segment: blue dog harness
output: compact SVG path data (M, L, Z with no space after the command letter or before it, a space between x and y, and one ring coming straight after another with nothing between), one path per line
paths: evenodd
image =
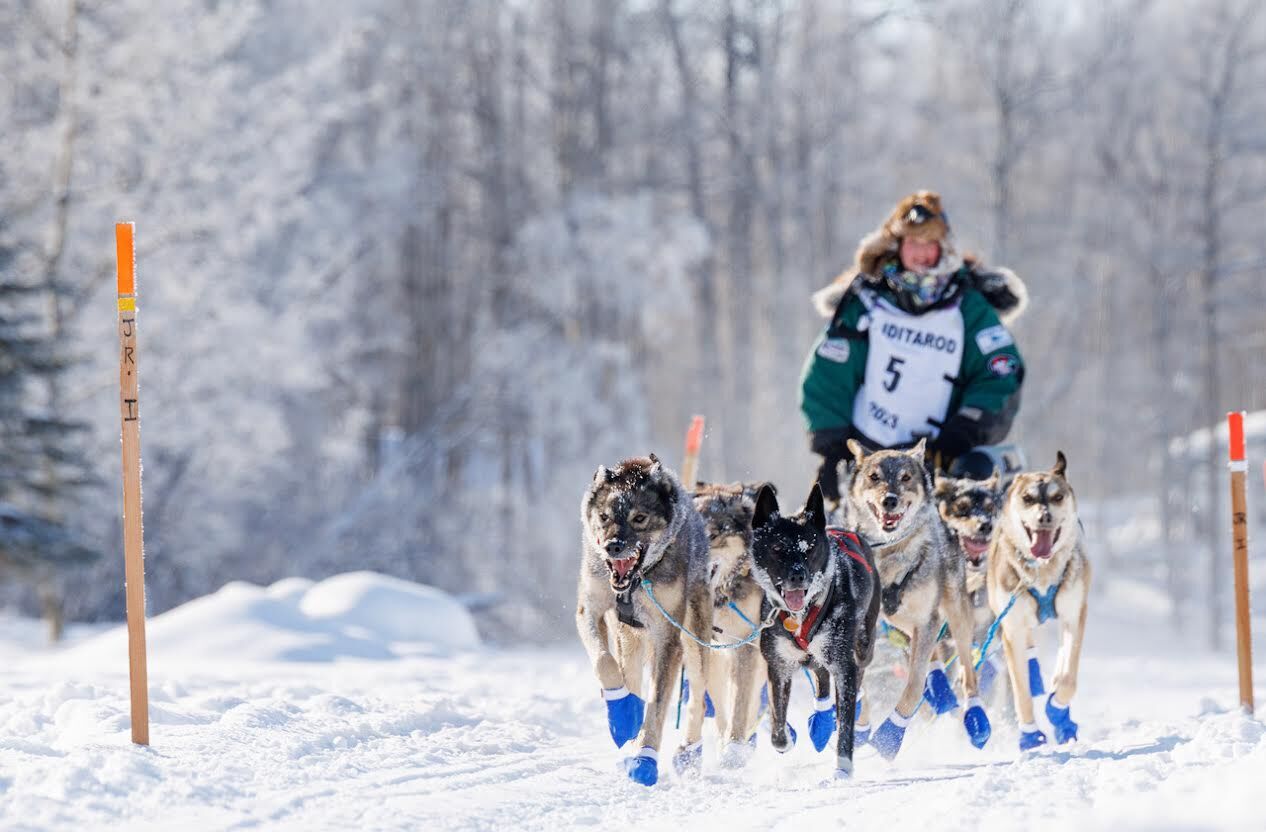
M1027 588L1028 593L1032 596L1037 605L1038 624L1042 624L1051 619L1057 618L1055 603L1056 596L1061 584L1056 582L1044 594L1031 587Z

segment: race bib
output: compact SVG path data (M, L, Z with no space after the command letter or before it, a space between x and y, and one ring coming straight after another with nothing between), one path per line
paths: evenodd
M937 436L948 409L955 379L960 371L964 349L964 327L961 313L957 304L915 316L905 312L872 295L869 299L869 345L864 382L854 401L853 423L862 433L880 446L890 447L912 443L917 435Z

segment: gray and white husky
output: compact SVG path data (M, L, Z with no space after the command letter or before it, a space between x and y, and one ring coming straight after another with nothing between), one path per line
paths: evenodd
M752 574L751 544L754 497L762 484L735 483L728 485L699 483L694 493L694 504L705 520L709 541L709 581L713 605L712 633L716 642L733 644L749 637L760 621L763 593ZM738 763L744 759L759 720L760 691L767 674L758 639L737 648L718 650L710 658L707 690L716 711L716 726L719 737L730 746L726 753L727 762Z
M1023 751L1046 743L1046 736L1035 725L1028 663L1021 651L1032 644L1035 627L1051 618L1057 619L1061 630L1061 646L1053 682L1055 692L1047 699L1045 711L1060 744L1076 737L1078 726L1071 719L1069 707L1076 688L1092 570L1085 553L1075 496L1066 476L1066 457L1059 451L1053 469L1017 475L1006 494L1000 525L992 541L986 582L991 606L997 615L1010 607L1000 625L1021 731L1020 746Z
M653 455L626 459L614 468L599 467L582 501L582 558L578 588L577 627L603 689L612 739L621 747L636 735L641 750L625 764L631 780L650 786L658 780L658 757L665 717L676 694L684 654L686 676L695 691L705 690L709 651L681 633L666 616L703 639L711 637L713 607L708 582L708 542L703 520L675 475ZM704 696L692 697L687 709L686 741L673 760L679 771L697 768L701 760L701 737L704 714Z
M847 444L855 459L847 493L859 531L872 548L880 578L882 615L888 624L909 636L909 661L906 684L892 714L876 730L870 742L889 760L899 752L905 729L924 695L925 681L931 702L939 713L958 707L943 668L928 669L942 622L948 620L960 662L967 707L963 721L973 745L983 747L990 734L990 723L978 696L978 684L972 661L972 621L963 561L953 553L935 504L931 476L924 464L925 440L908 451L887 450L869 453L854 439ZM866 736L869 724L869 697L865 697L859 717L858 732Z

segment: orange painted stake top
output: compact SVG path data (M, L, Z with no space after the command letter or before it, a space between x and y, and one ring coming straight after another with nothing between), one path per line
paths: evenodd
M135 293L134 238L134 223L128 222L116 223L116 239L118 286L117 290L119 295Z
M1229 444L1228 448L1230 461L1243 461L1245 457L1245 446L1243 421L1245 412L1240 411L1227 413L1229 433Z
M704 426L704 417L700 415L694 415L686 439L686 454L696 454L700 449L703 436Z

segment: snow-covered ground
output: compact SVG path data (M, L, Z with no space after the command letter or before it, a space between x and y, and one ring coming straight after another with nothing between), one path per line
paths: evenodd
M1209 656L1170 634L1148 592L1119 585L1095 599L1074 716L1082 725L1082 742L1020 756L1014 724L995 708L995 735L983 753L970 748L956 721L916 722L893 766L863 751L852 783L825 782L833 762L804 743L781 759L764 742L747 768L736 772L707 765L701 779L682 781L668 774L650 791L620 775L594 678L577 643L541 650L480 647L464 610L433 590L361 573L316 584L292 578L266 589L238 583L150 621L151 748L130 745L124 633L73 627L69 645L49 650L38 622L0 618L0 657L6 668L0 691L0 827L7 829L499 829L833 829L1139 829L1266 829L1266 726L1235 713L1235 669L1230 655ZM808 693L795 691L793 722L804 725Z

